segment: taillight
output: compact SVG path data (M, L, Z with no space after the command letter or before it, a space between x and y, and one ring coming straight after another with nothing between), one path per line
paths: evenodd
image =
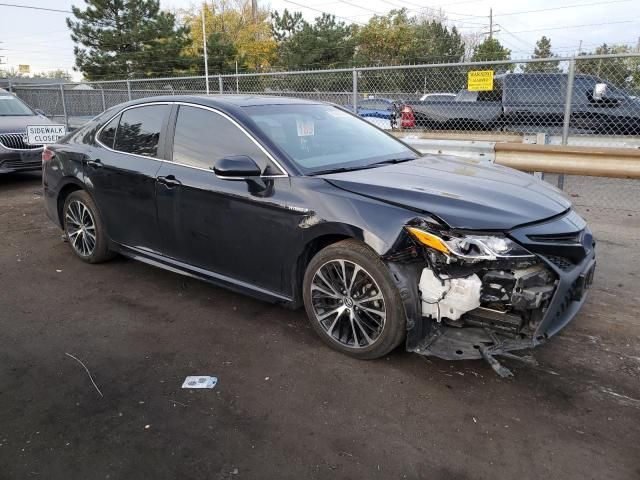
M52 160L55 155L55 152L47 147L46 145L43 149L42 154L42 161L43 163Z
M415 118L413 110L410 106L404 105L401 110L401 128L408 128L415 127Z

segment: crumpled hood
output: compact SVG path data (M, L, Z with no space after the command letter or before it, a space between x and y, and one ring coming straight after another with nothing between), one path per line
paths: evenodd
M27 115L25 116L0 116L0 134L7 133L22 133L26 134L26 127L29 125L43 125L52 124L52 122L46 117L38 115L33 115L31 116Z
M324 175L320 176L337 187L351 192L435 215L454 228L485 230L508 230L523 224L542 220L559 214L570 208L571 204L556 188L527 174L499 165L485 164L444 156L426 155L416 160L369 169Z

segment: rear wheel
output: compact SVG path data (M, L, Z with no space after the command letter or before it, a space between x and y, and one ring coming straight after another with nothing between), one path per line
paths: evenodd
M357 358L371 359L383 356L400 344L405 334L405 314L401 298L388 269L380 259L378 255L367 246L355 240L345 240L332 245L320 251L309 263L304 277L303 292L305 307L312 326L326 344L337 350Z
M74 191L66 198L63 208L63 222L65 234L73 253L82 260L89 263L97 263L105 261L113 257L113 253L109 252L107 237L97 209L93 200L86 191Z

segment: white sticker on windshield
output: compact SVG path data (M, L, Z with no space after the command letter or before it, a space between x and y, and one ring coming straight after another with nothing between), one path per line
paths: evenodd
M308 120L296 119L297 129L297 134L299 137L308 136L314 136L314 124L313 120Z

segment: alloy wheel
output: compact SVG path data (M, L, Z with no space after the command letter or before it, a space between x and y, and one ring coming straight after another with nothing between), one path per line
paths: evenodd
M85 204L78 200L74 200L69 203L65 215L65 219L67 232L67 237L73 248L81 257L88 257L94 252L96 245L96 228L94 219L90 210Z
M380 336L384 328L386 320L386 308L384 298L380 289L371 275L361 266L353 262L342 259L336 259L323 264L314 274L311 284L311 301L316 319L322 327L326 334L341 345L352 348L363 348L374 344Z

